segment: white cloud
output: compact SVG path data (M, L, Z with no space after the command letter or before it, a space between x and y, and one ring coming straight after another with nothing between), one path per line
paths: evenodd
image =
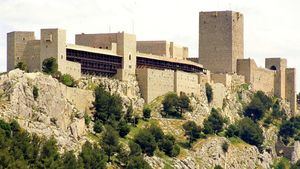
M67 30L69 43L74 43L74 34L84 32L88 33L125 31L130 33L134 32L139 40L154 39L164 39L176 42L189 47L190 56L196 57L198 54L198 14L200 11L215 10L233 10L242 12L244 15L245 41L245 57L255 58L259 65L264 66L264 57L283 57L288 59L288 66L297 67L300 63L299 57L297 56L300 52L300 35L297 30L300 30L299 9L300 1L294 0L285 1L277 0L253 0L249 1L241 0L164 0L154 0L150 1L144 0L112 0L108 1L100 0L80 0L75 0L71 1L65 0L25 0L0 0L0 71L6 70L6 33L10 31L19 30L32 30L36 32L36 37L39 37L39 28L59 27ZM300 73L298 69L297 75L300 80Z

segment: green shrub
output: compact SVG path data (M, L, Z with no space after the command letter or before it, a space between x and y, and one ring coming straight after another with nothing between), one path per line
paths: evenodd
M72 87L74 87L76 84L74 79L71 75L67 74L63 74L62 77L61 75L59 81L67 86Z
M58 67L57 60L55 58L51 57L46 59L45 59L42 64L42 71L48 74L52 74L51 75L57 72L58 71Z
M146 105L143 109L143 116L145 119L149 119L151 116L151 109L147 106Z
M125 120L122 119L118 124L118 128L117 129L121 138L122 136L124 138L130 131L130 127Z
M129 141L130 154L128 155L133 156L138 156L142 154L142 150L140 146L138 146L140 145L132 141Z
M144 129L142 130L141 130L136 134L134 138L134 142L140 145L141 148L143 153L145 153L149 156L153 156L155 150L157 146L155 139L155 138L148 129Z
M100 120L102 123L107 124L112 124L115 122L120 120L123 114L122 100L120 96L115 94L113 95L112 96L109 92L105 91L104 87L100 85L101 86L96 87L95 92L95 101L93 102L94 108L95 106L94 119L96 120Z
M105 132L104 132L101 140L100 143L101 146L108 157L108 161L111 161L111 157L117 153L120 149L119 140L119 135L115 129L110 126L105 126Z
M238 124L239 132L239 137L246 142L252 145L254 145L258 147L259 148L261 148L261 146L264 140L263 132L259 126L258 124L254 123L251 119L247 118L243 118L245 119L240 120Z
M163 106L163 110L165 114L163 115L175 117L179 118L182 117L182 116L185 111L189 111L191 109L190 104L190 100L188 96L184 93L182 91L179 97L178 97L176 93L171 93L173 92L169 93L165 96L163 101L162 102Z
M33 96L35 101L37 99L39 95L39 89L35 86L33 86Z
M188 138L189 144L190 147L191 145L191 144L199 138L201 137L201 128L199 126L198 127L194 121L189 121L183 124L183 129L185 130L185 134Z
M181 114L179 112L180 107L179 106L179 99L176 93L168 93L164 98L164 100L162 102L163 106L163 110L166 114L168 116L181 117Z
M239 129L237 125L232 124L230 125L229 125L225 133L226 137L233 137L237 136L238 138L239 134Z
M276 162L275 166L272 168L277 169L290 169L291 167L290 168L290 163L288 159L284 158L282 158L277 162Z
M89 126L89 125L91 121L91 117L86 113L84 115L85 125Z
M208 102L208 103L212 103L211 102L213 99L213 93L211 85L208 83L206 83L205 86L206 90L206 94Z
M228 142L224 142L222 145L222 149L224 153L228 152L229 146Z
M161 128L154 124L152 124L148 129L149 131L154 137L157 142L163 139L164 138L164 134Z
M191 110L190 104L190 100L188 96L183 92L181 92L179 97L179 101L180 113L182 114L185 112L183 111L189 110L187 111Z
M28 66L23 62L18 62L16 66L14 67L17 68L26 72L28 72Z
M103 127L102 123L98 120L94 123L93 131L94 129L94 132L99 133L101 133L103 131Z
M216 109L212 108L211 112L208 118L204 120L203 124L204 126L204 130L203 130L205 134L216 134L222 131L225 121L226 121Z
M175 140L174 136L170 135L165 135L161 141L160 140L158 145L160 150L164 152L165 152L165 154L171 157L176 157L180 152L180 148L179 146L175 144Z
M259 91L255 93L251 101L244 111L244 115L250 118L255 121L259 120L263 118L266 112L267 111L271 108L272 104L272 99L266 95L265 94L264 92L260 91Z
M130 159L126 167L126 169L151 169L150 165L144 160L142 156L137 156L130 158Z

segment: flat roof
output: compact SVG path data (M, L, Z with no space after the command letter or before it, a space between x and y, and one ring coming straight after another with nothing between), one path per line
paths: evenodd
M144 53L137 52L137 56L140 57L152 59L166 61L168 62L179 63L191 65L198 67L204 68L203 67L203 65L187 60L178 59L174 58L170 58L157 55L148 54Z
M94 53L103 54L109 55L123 57L119 55L118 55L110 50L102 49L91 47L79 45L71 44L67 44L67 47L65 48L69 49L78 50L88 52Z

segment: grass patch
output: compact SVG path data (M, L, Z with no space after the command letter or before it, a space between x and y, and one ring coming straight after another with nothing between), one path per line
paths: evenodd
M87 135L87 138L92 142L98 142L100 138L96 135L92 133L89 132Z

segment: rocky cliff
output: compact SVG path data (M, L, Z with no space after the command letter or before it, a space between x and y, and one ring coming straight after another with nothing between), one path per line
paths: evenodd
M39 73L25 73L17 69L4 74L0 75L0 118L7 120L16 119L22 127L31 133L35 133L48 138L52 136L57 139L61 151L68 150L79 150L82 144L87 140L91 140L90 135L92 126L86 126L83 115L92 113L92 103L94 99L93 90L97 85L102 84L108 92L120 94L123 102L124 109L132 103L135 112L140 113L144 103L139 91L138 83L134 78L128 82L122 82L117 80L104 77L85 77L80 80L76 88L70 88L60 83L55 79L50 76ZM230 140L222 136L212 135L195 143L191 149L181 149L181 153L178 157L174 158L167 157L162 154L156 154L152 157L145 157L146 161L154 168L185 168L189 169L196 168L212 168L217 165L227 168L270 168L273 161L276 158L275 147L277 127L272 126L267 129L264 129L265 145L268 151L259 152L257 148L246 143L240 140ZM191 101L192 111L184 113L184 119L171 119L163 118L160 113L162 109L162 97L157 98L150 105L153 112L151 122L157 123L165 132L174 135L179 142L186 140L181 125L188 120L194 121L201 126L204 119L208 117L212 107L217 108L225 118L229 121L228 125L242 118L241 114L244 105L250 102L253 93L249 90L249 86L240 84L234 84L234 86L226 87L221 84L217 83L212 85L213 93L213 99L212 103L208 103L204 84L202 87L199 96L189 96ZM284 101L281 104L285 111L289 113L289 106ZM222 145L226 142L229 146L228 151L223 150ZM138 127L143 128L145 124L140 124ZM37 94L32 91L38 90ZM129 133L129 138L133 136Z

